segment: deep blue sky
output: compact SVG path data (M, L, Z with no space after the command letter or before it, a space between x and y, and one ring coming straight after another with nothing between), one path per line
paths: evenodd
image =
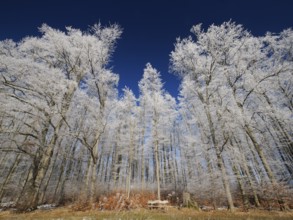
M119 41L111 64L120 77L119 89L127 85L138 95L137 83L141 78L145 64L149 62L160 71L166 88L173 96L177 96L179 79L168 72L169 64L169 55L173 48L177 37L185 37L190 34L189 30L194 24L203 23L204 29L213 24L220 24L231 19L237 23L242 24L255 35L263 35L266 31L277 32L293 26L293 0L287 0L203 0L199 1L193 0L125 0L63 0L50 0L46 1L36 0L1 0L0 5L0 40L11 38L17 41L26 36L38 34L38 28L43 22L55 28L63 29L67 26L84 29L91 25L100 21L104 25L118 23L123 29L123 35Z

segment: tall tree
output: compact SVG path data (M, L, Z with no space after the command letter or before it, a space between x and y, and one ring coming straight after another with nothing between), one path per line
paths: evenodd
M148 143L152 150L147 152L154 157L152 157L153 176L155 176L157 187L157 197L160 201L161 195L160 191L161 187L162 169L161 171L160 164L164 161L160 161L160 155L163 155L164 146L165 142L169 137L165 133L167 126L169 130L176 117L176 103L174 99L168 94L163 90L163 83L161 82L160 73L148 63L144 71L143 78L139 81L140 96L139 98L140 102L140 106L144 108L143 113L144 111L145 116L143 118L145 126L144 131L145 136L143 137L149 141ZM142 172L146 172L143 169Z
M217 163L220 170L229 206L233 210L232 196L227 176L230 172L229 163L238 163L232 161L228 162L227 157L232 158L234 145L230 138L235 138L248 146L253 145L247 152L251 151L257 155L255 159L260 161L267 177L273 186L277 184L277 178L269 159L274 157L270 148L262 146L261 139L269 142L270 138L266 133L266 126L271 123L262 116L273 113L270 103L265 94L269 93L273 97L278 94L273 86L277 76L285 75L292 70L292 61L290 64L290 49L273 49L280 41L293 42L289 36L290 30L278 37L277 43L270 43L275 39L268 35L264 38L255 38L240 26L232 22L224 22L221 26L212 25L205 31L201 29L201 25L194 26L192 30L196 38L196 42L190 37L176 42L175 49L171 54L171 62L173 70L183 77L182 89L190 91L183 93L184 99L194 102L187 105L187 111L192 114L196 113L201 116L196 117L198 131L206 133L208 144L213 146L217 159ZM283 107L278 109L278 113L288 110ZM190 88L188 81L193 81ZM236 173L236 179L240 176ZM279 154L278 159L282 158Z
M101 25L94 25L89 32L84 33L77 29L68 28L66 33L60 31L52 28L44 24L40 29L42 33L42 37L30 37L26 38L18 44L9 41L9 45L1 41L1 86L5 92L4 96L7 103L8 110L13 113L13 117L19 117L23 119L21 129L26 129L21 131L17 131L19 135L23 136L24 140L30 143L30 151L17 144L19 150L29 153L33 158L33 163L24 192L19 203L19 207L24 210L36 208L38 201L38 197L41 185L48 169L58 138L62 136L60 133L63 126L68 126L67 119L68 115L75 92L84 78L90 79L89 85L93 80L96 90L96 95L99 101L99 108L102 109L106 104L106 98L110 92L107 87L112 79L107 77L112 73L105 69L114 48L114 44L121 32L118 26L113 26L106 28L102 28ZM95 153L97 147L93 146ZM29 142L32 138L33 143Z

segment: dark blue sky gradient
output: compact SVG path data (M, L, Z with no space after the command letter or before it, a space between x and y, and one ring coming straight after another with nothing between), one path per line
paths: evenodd
M146 0L142 1L136 0L79 0L58 0L45 1L37 0L2 0L0 4L0 40L11 38L17 41L24 37L38 34L38 28L42 23L46 23L50 26L63 30L66 25L85 30L88 26L100 21L104 25L118 23L123 29L122 37L118 42L111 64L115 72L120 75L119 89L128 86L138 95L138 82L141 78L145 65L148 61L161 72L162 78L165 83L165 89L170 92L173 96L177 96L179 81L177 77L169 73L169 55L173 48L177 37L186 37L190 34L189 30L194 24L203 23L204 29L213 24L220 24L231 19L237 23L241 24L255 35L264 35L267 31L274 32L279 32L286 28L293 27L293 0L287 0L213 0L203 0L199 1L193 0Z

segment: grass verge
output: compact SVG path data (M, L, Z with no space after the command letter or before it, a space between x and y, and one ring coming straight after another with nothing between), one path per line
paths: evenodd
M183 209L179 210L175 208L169 208L168 210L162 211L158 210L136 209L128 211L123 211L119 212L115 211L100 211L96 210L82 211L75 211L68 207L62 207L52 210L37 210L33 212L27 213L15 213L12 211L4 211L0 212L0 219L11 220L58 220L180 220L184 219L191 220L229 220L233 219L246 220L293 220L293 212L266 211L258 210L252 210L248 212L239 212L231 213L228 211L219 211L201 212L190 209Z

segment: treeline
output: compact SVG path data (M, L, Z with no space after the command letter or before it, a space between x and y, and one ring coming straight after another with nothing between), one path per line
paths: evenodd
M215 207L225 204L233 211L235 205L244 207L274 205L285 211L292 202L293 152L293 33L290 28L278 34L269 33L257 38L234 22L226 22L219 26L212 25L205 31L198 25L192 28L193 36L183 39L177 39L174 50L170 53L170 66L172 71L182 79L178 101L164 90L159 72L148 63L145 67L142 78L139 82L139 97L126 87L120 96L117 89L119 78L108 66L122 30L116 25L105 27L95 25L85 32L70 27L63 32L44 25L40 29L41 37L28 37L17 43L11 40L0 41L0 152L0 202L14 202L19 210L33 210L40 204L49 203L61 204L65 202L86 201L94 204L101 194L123 190L128 199L133 191L156 192L158 199L169 193L191 192L199 204L211 204Z

